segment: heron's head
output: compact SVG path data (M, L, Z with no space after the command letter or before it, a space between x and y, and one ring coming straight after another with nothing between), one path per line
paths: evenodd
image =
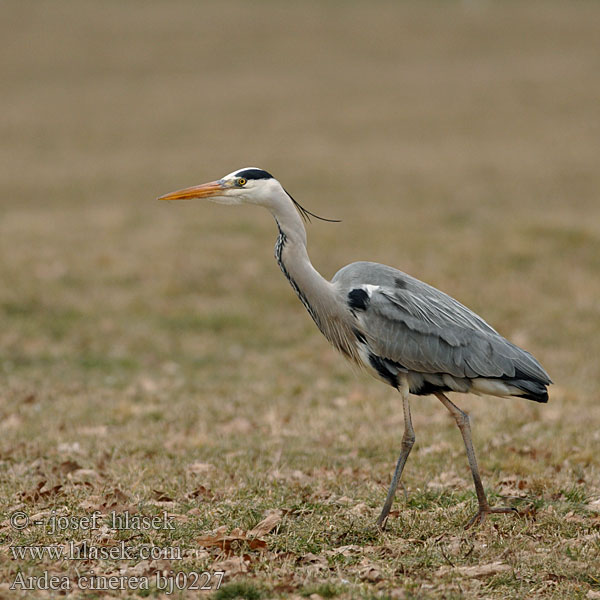
M175 200L199 198L203 198L217 203L234 205L245 204L254 204L266 207L272 211L276 211L278 207L292 202L304 220L310 220L311 216L325 221L336 222L339 221L320 217L301 206L282 186L271 174L264 170L254 167L245 167L229 174L218 180L195 186L175 191L160 197L159 200Z
M174 200L202 198L218 203L235 205L244 204L255 204L268 207L277 198L286 193L279 182L268 172L255 167L247 167L235 171L218 180L172 192L159 198L161 200Z

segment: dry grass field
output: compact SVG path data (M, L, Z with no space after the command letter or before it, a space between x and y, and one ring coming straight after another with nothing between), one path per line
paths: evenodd
M45 1L5 0L0 6L0 512L0 597L247 598L600 598L600 5L592 2L325 2ZM156 196L250 165L268 169L309 209L344 222L309 225L309 250L315 265L326 277L354 259L389 263L448 292L479 313L505 336L535 353L555 381L547 406L516 399L454 396L470 414L482 476L492 502L519 507L522 516L494 516L476 530L462 528L477 505L461 438L446 410L432 396L412 400L416 442L386 533L374 528L400 447L403 424L400 398L390 388L350 369L319 334L272 259L276 228L266 210L195 203L158 203ZM162 524L114 529L108 519L115 515L159 516ZM169 590L166 582L191 586L205 570L213 591ZM69 591L39 591L53 574ZM21 582L41 578L27 592Z

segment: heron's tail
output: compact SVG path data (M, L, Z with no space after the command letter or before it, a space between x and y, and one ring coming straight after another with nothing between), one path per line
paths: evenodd
M534 401L542 403L548 402L548 394L547 385L544 381L528 379L504 379L503 381L514 389L513 395L519 396Z

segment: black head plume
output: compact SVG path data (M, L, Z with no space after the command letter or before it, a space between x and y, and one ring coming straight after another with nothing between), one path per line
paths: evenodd
M341 220L330 219L319 216L306 209L301 205L285 190L299 212L301 216L305 222L311 222L311 217L321 220L326 222L337 223L341 222Z

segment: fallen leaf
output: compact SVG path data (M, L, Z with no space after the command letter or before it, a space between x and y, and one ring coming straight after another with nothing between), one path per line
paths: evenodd
M335 498L335 502L339 504L348 505L352 503L353 501L353 499L346 496L343 496L336 499Z
M103 503L101 498L97 495L92 495L83 500L79 503L79 507L83 510L87 512L92 512L96 510L102 511L103 508L105 508L105 504Z
M65 460L58 466L58 470L63 474L68 475L68 474L81 469L81 465L75 461L71 460Z
M186 494L186 497L191 499L200 497L213 498L214 496L210 489L202 485L191 491Z
M527 517L531 518L535 520L538 510L534 504L530 503L518 509L518 513L520 517Z
M356 545L344 545L325 552L327 555L336 556L340 555L343 556L350 556L357 553L361 553L363 551L363 547Z
M124 503L129 501L129 497L121 490L115 486L106 496L107 500L116 502L117 503Z
M401 512L400 510L395 509L390 511L388 516L388 520L393 518L397 518L400 516Z
M359 564L359 576L363 579L365 579L372 582L376 582L382 579L382 575L380 570L373 562L366 558L363 558Z
M321 555L316 555L312 553L308 553L299 558L299 562L301 563L314 565L320 568L324 568L328 567L328 563L326 557Z
M173 498L164 492L159 490L153 490L153 496L155 501L160 502L173 502Z
M172 568L172 563L165 559L160 559L156 560L143 560L133 565L123 567L120 571L120 574L124 574L136 576L151 576L157 573L168 573Z
M247 563L243 557L232 557L227 559L214 562L211 567L211 570L216 571L223 571L227 577L230 577L242 573L248 573L248 568Z
M217 547L227 553L239 550L243 545L247 545L252 550L262 550L267 548L267 543L261 539L255 538L249 538L246 532L238 528L233 529L230 534L225 534L226 526L218 528L214 535L208 535L195 539L200 546L207 547Z
M278 469L274 469L269 472L269 480L280 480L301 483L299 484L307 483L310 479L306 474L299 470L289 471L282 471Z
M511 570L510 566L504 563L498 561L496 562L481 565L457 567L444 566L439 568L436 573L438 576L446 574L450 572L455 572L470 578L479 578L488 577Z
M46 488L47 481L41 479L34 488L21 492L21 499L25 502L34 503L57 495L61 493L62 485L58 484L50 488Z
M520 479L515 476L510 476L501 480L498 485L499 494L503 496L510 496L519 498L523 498L527 496L526 490L528 486L528 482L526 480Z
M277 525L281 521L283 514L281 510L274 510L264 519L257 524L253 529L248 532L248 535L259 537L267 534L271 532Z
M349 512L356 515L366 515L370 513L370 508L363 502L361 502L352 507Z

